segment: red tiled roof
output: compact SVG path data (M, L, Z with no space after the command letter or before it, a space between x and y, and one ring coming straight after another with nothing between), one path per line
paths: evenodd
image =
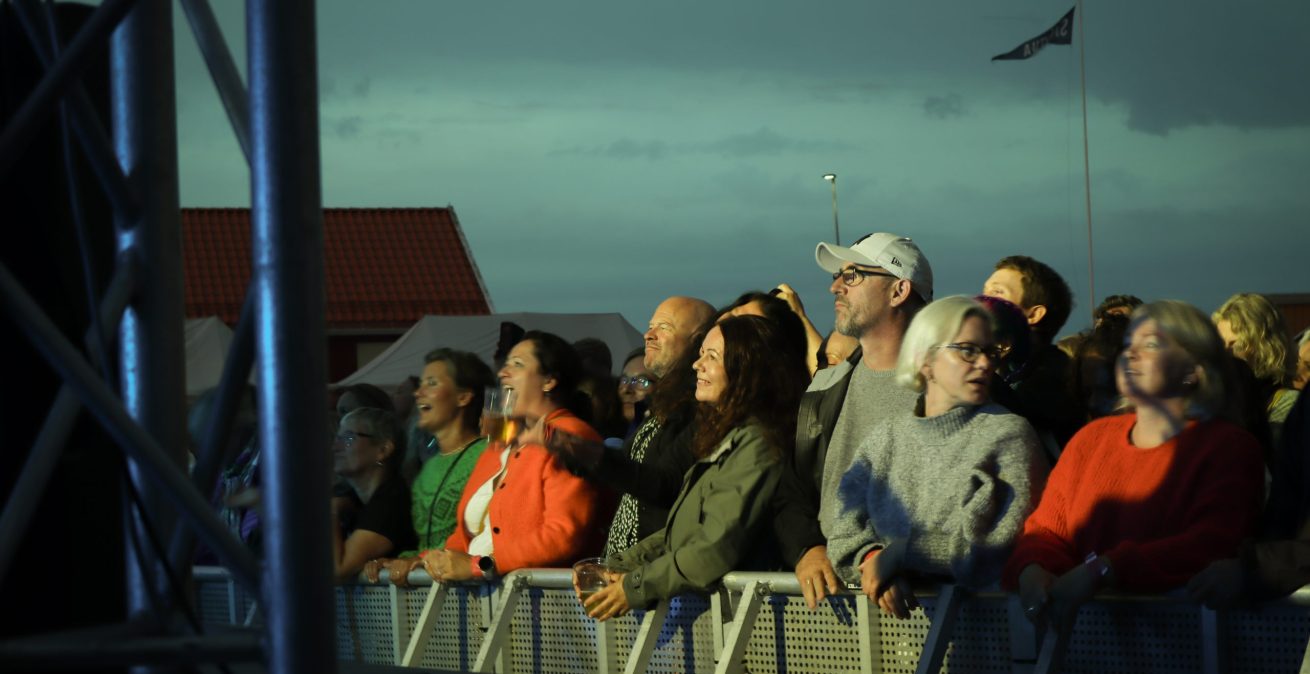
M449 315L485 315L492 311L487 294L452 207L438 208L323 209L326 305L326 322L329 328L407 327L426 314ZM251 259L250 210L241 208L182 208L184 278L187 317L217 316L230 325L237 321L250 279Z

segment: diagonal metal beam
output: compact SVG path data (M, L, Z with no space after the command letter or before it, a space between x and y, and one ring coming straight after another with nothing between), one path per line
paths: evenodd
M248 163L251 157L249 111L249 95L208 0L179 0L205 60L238 142Z
M0 518L0 579L5 578L40 501L41 496L61 456L60 452L74 428L74 422L81 405L71 387L65 383L59 390L54 404L48 414L27 461L21 471ZM114 326L129 302L134 284L134 265L124 264L118 267L101 303L101 325ZM88 333L88 341L96 337Z
M254 293L248 292L224 366L214 403L211 408L192 473L192 482L201 494L209 494L213 492L220 468L227 458L226 451L232 435L234 419L242 396L247 388L254 357ZM177 528L169 545L168 558L174 569L190 563L190 556L195 544L195 533L188 528Z
M206 501L192 486L188 478L151 436L133 420L115 394L63 336L5 266L0 265L0 303L50 364L73 388L88 410L97 417L109 433L126 453L141 464L143 470L158 483L163 492L197 529L202 540L216 552L248 592L259 594L259 567L252 554L231 534Z
M69 95L66 102L71 125L80 142L84 155L100 182L113 208L131 219L135 219L139 206L135 192L128 182L114 156L110 140L90 98L80 81L75 80L69 84ZM50 69L54 64L58 53L57 30L41 31L36 0L13 0L17 15L25 30L33 47L44 67ZM51 23L55 18L52 12L47 14ZM49 42L46 38L47 32L51 37Z
M0 179L8 174L29 143L38 135L34 131L43 124L47 123L52 115L52 109L71 84L76 81L97 49L103 46L109 35L137 0L106 0L94 12L75 38L23 104L0 134Z

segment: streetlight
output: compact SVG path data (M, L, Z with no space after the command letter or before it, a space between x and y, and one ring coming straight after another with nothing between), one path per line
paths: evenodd
M835 244L840 246L840 238L838 218L838 207L836 185L837 174L833 173L827 173L822 176L823 179L831 183L832 191L832 204L834 228Z

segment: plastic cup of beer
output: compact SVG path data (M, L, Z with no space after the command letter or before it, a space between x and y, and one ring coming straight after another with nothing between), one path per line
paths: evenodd
M584 604L587 599L604 588L608 585L607 575L610 571L602 558L587 558L577 562L573 566L573 579L575 587L579 593Z
M507 446L513 444L518 435L521 428L521 419L512 416L516 397L514 389L502 386L494 386L485 388L483 414L484 432L492 442L498 442Z

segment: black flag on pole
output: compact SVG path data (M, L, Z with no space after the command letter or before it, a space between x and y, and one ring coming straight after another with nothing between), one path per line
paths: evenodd
M1065 45L1071 44L1072 38L1072 31L1075 8L1070 9L1054 26L1044 33L1022 44L1010 52L995 56L990 60L1021 60L1030 58L1048 44Z

